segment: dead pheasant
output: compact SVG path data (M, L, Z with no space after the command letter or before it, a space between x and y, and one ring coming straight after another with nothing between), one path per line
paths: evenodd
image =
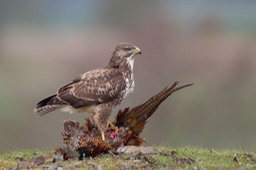
M141 105L136 106L132 108L126 108L118 112L116 118L110 125L106 133L106 139L104 142L101 138L101 134L92 118L86 118L84 124L80 127L79 123L72 120L68 120L64 122L62 136L63 134L64 149L64 153L74 152L75 150L79 151L80 155L80 159L84 156L96 156L99 154L109 152L115 152L120 146L124 146L129 145L137 146L141 145L145 140L139 135L143 130L146 123L148 119L156 110L161 103L169 97L172 93L184 88L193 85L189 84L177 87L178 83L179 82L175 82L171 87L166 87L161 91L157 94L153 96Z

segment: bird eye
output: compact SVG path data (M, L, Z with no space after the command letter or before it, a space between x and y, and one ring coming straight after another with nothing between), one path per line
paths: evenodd
M125 48L126 51L131 51L133 49L130 47Z

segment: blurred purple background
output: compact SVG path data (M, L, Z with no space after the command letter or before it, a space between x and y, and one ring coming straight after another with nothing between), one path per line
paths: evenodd
M151 117L143 133L149 145L160 144L171 146L196 146L212 148L237 148L256 149L256 108L255 104L256 70L256 1L249 0L237 1L224 0L220 1L197 0L193 1L186 0L160 1L128 1L108 0L89 1L81 0L72 1L66 0L5 0L0 2L0 138L1 142L0 152L22 148L51 148L62 145L61 130L63 120L70 118L82 122L84 117L89 114L72 115L58 111L40 118L33 114L33 109L38 101L56 92L57 88L67 83L81 73L106 65L114 48L118 42L131 42L141 48L143 55L137 57L135 63L135 91L124 100L122 104L114 110L113 118L118 109L139 104L175 81L180 81L181 85L187 83L195 83L192 87L177 92L162 104L155 114Z

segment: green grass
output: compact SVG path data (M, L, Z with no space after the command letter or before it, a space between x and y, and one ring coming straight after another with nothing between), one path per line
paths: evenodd
M17 166L18 163L25 160L30 160L34 158L36 156L41 155L45 155L51 151L30 150L20 150L18 151L14 151L5 153L1 153L0 156L0 170L5 169L11 169Z
M107 170L110 169L159 169L163 168L170 169L256 169L256 152L252 152L246 151L242 149L234 150L221 150L207 149L187 147L181 148L172 148L162 147L158 146L160 153L142 154L141 153L129 154L113 155L107 154L93 158L87 158L81 161L73 160L65 161L61 160L53 163L52 162L48 162L45 164L38 167L40 170L44 167L55 166L59 166L65 169L83 168L88 169L97 169L102 168ZM50 151L28 150L19 150L21 151L16 151L0 154L0 169L9 169L13 168L17 166L19 162L26 160L30 160L40 155L46 155L52 152ZM237 161L234 160L234 155L237 154Z

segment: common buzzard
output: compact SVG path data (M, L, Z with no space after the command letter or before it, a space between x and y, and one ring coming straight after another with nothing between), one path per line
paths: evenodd
M131 44L127 43L119 43L116 47L107 66L104 68L91 70L79 76L71 82L58 89L57 93L39 102L34 110L34 112L41 116L46 114L57 109L61 109L63 111L74 113L83 112L87 112L94 113L93 119L101 132L102 139L105 140L104 133L108 126L109 118L113 108L119 104L129 93L133 92L134 86L134 78L133 74L134 58L136 54L142 54L139 48Z

